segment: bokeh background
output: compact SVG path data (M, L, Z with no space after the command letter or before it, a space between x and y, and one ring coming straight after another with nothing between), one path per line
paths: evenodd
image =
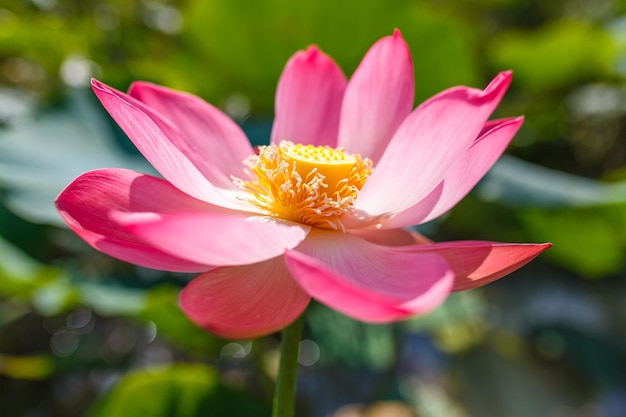
M552 242L555 246L525 268L487 287L453 295L442 308L426 316L390 326L363 325L314 303L307 312L305 338L301 344L298 417L626 417L626 3L622 0L302 0L0 0L0 414L7 417L210 416L268 416L277 362L278 335L250 341L223 341L194 327L177 308L177 292L191 277L138 268L95 252L63 226L52 205L56 194L78 174L98 167L124 167L153 172L103 110L87 86L92 76L123 90L134 80L148 80L199 95L220 107L242 125L255 145L268 141L275 86L284 64L293 52L316 43L351 74L370 44L399 27L411 48L416 70L416 103L441 90L459 84L482 87L501 69L514 69L514 83L495 116L526 115L525 124L505 155L472 193L450 213L419 229L434 240L483 239L519 242Z

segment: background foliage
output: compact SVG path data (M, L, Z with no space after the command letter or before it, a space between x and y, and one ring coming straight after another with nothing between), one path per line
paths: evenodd
M98 167L127 167L147 172L151 170L99 106L87 86L92 75L122 90L139 78L201 95L240 122L255 144L268 139L275 86L284 64L293 52L314 43L335 58L349 76L371 43L399 27L412 50L416 71L416 103L449 86L460 84L482 87L501 69L514 69L514 83L495 116L526 115L526 121L507 153L471 195L445 217L423 226L422 231L435 240L479 239L550 242L555 246L530 266L481 290L456 294L431 315L392 326L363 325L315 304L307 311L306 338L302 343L299 400L300 416L406 416L445 417L480 416L616 417L626 415L626 291L624 265L626 250L626 4L619 0L414 0L376 1L72 0L0 0L0 408L13 416L220 416L267 416L276 366L277 339L273 336L251 341L229 342L212 337L192 325L177 308L177 291L190 277L142 269L116 261L94 251L63 227L52 203L59 191L79 173Z

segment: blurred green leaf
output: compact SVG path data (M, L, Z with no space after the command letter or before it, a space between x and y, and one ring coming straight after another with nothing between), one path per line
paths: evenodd
M233 93L241 93L251 98L253 110L264 115L271 112L276 82L289 56L311 44L317 44L337 60L348 74L352 73L368 48L380 37L391 34L395 28L401 29L413 51L416 66L417 100L422 100L446 87L457 84L475 85L481 81L477 74L476 41L472 24L439 5L408 0L356 2L338 2L330 0L308 0L297 2L282 0L235 2L216 0L183 2L179 10L177 2L141 2L85 0L81 2L50 3L44 11L25 4L13 4L0 11L3 30L0 34L0 59L8 58L5 75L11 83L39 91L59 93L68 81L60 71L72 56L89 61L91 75L104 78L110 84L124 90L133 79L145 79L198 94L212 102L220 102ZM160 30L157 24L175 16L185 17L181 32Z
M487 307L479 291L465 291L451 294L441 306L425 315L416 317L402 323L402 327L410 332L432 334L440 347L448 352L456 352L466 349L482 340L484 333L484 320L487 313Z
M356 367L360 366L378 370L388 369L394 362L396 355L396 343L392 326L369 324L357 321L319 304L313 303L307 311L306 319L313 339L319 346L321 351L320 363L331 363L337 362Z
M44 356L22 356L6 355L0 354L0 375L4 375L8 377L16 379L41 380L49 377L55 369L55 363L50 357Z
M134 316L141 313L146 306L147 302L146 291L124 287L119 285L108 285L105 283L83 282L77 282L80 292L81 300L99 314L107 316L119 315L128 316Z
M566 268L588 277L601 277L608 274L618 273L623 270L626 245L626 204L608 206L600 206L584 208L537 209L532 208L521 210L518 214L533 240L553 242L553 247L544 255Z
M512 207L587 207L626 202L626 181L608 183L543 167L508 155L503 155L477 187L477 195L489 201L496 201Z
M70 285L67 276L64 271L58 268L41 265L0 237L0 295L16 298L27 301L43 314L56 314L72 306L77 301L78 295L75 288Z
M416 69L416 99L420 101L441 90L456 84L478 84L478 80L471 27L443 10L423 2L400 0L392 2L380 0L356 3L327 0L310 0L295 2L283 0L236 2L210 0L201 2L189 2L184 12L189 18L182 36L193 52L180 50L181 60L193 60L185 87L192 88L190 84L194 83L198 93L205 97L229 95L236 91L250 96L256 109L260 108L266 112L271 111L277 80L288 58L296 51L314 43L335 59L348 75L352 73L369 47L380 38L391 34L399 27L412 50ZM211 83L211 79L221 80L219 84Z
M125 375L114 387L93 409L88 417L110 417L131 416L154 417L193 417L218 416L222 417L261 416L270 415L269 409L236 391L220 385L218 374L211 368L198 364L180 364L137 371Z
M0 295L27 301L42 315L55 315L82 304L90 305L98 314L107 315L126 315L133 316L142 311L145 306L145 291L137 290L103 282L73 281L70 276L70 272L58 267L44 265L31 258L0 237Z
M218 353L222 343L219 339L194 324L187 318L179 307L178 300L180 289L176 287L168 285L164 285L151 289L147 294L146 303L144 308L136 317L140 319L153 322L156 326L161 336L167 339L191 353L202 355L208 355L212 353Z
M64 226L54 204L57 195L75 178L84 172L98 168L113 167L133 169L144 172L154 172L144 159L124 153L120 147L116 146L114 134L103 113L97 109L95 101L88 90L75 90L63 108L51 110L32 120L24 120L6 129L0 131L0 186L9 192L5 202L16 214L35 222L47 223Z
M22 83L30 86L37 90L46 89L46 82L56 86L60 83L56 75L63 60L73 51L88 51L92 37L82 36L76 36L76 33L86 34L93 31L91 23L85 19L75 19L71 22L73 31L66 30L69 16L55 13L30 13L27 8L16 7L13 13L6 9L0 9L0 23L2 27L0 34L0 57L10 56L17 60L11 65L6 66L7 76L12 79L16 78ZM47 78L45 74L55 74L55 77Z
M538 29L530 30L512 29L493 38L487 50L495 68L510 68L515 71L517 84L536 92L543 92L557 89L598 76L608 75L612 73L612 67L615 54L615 46L609 34L602 28L584 21L564 20L555 20Z

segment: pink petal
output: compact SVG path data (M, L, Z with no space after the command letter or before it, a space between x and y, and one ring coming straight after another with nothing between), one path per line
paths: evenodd
M285 327L303 313L310 299L296 284L286 268L282 256L264 262L244 266L219 268L201 275L189 283L181 293L180 300L183 311L198 325L219 336L231 339L241 339L254 338L272 333Z
M419 244L430 244L432 241L419 233L412 230L398 228L396 229L361 229L353 230L350 232L364 239L369 242L384 246L403 246Z
M352 153L358 153L377 162L380 158L391 138L405 118L410 114L414 101L414 76L413 65L409 49L398 30L391 36L383 38L372 46L351 78L347 87L341 110L341 120L339 134L339 145Z
M92 80L92 87L102 104L108 112L151 164L170 182L177 188L194 197L218 205L231 208L242 207L233 196L227 197L224 192L209 182L187 156L190 151L181 131L154 111L136 99L112 88L96 80ZM234 193L235 188L231 183L230 192Z
M144 82L135 82L129 90L129 95L144 103L165 119L169 120L181 132L180 142L174 144L209 181L216 186L228 189L232 187L231 174L243 178L244 173L242 161L254 153L249 141L239 126L218 109L198 97Z
M105 169L85 173L73 181L57 198L56 205L63 219L77 234L93 247L109 255L127 262L150 268L179 272L203 272L211 268L211 265L185 260L162 251L140 240L136 235L129 233L109 217L112 212L160 212L164 213L174 210L204 210L208 207L206 203L193 199L162 179L124 169Z
M401 212L416 204L426 197L445 177L454 166L459 163L479 134L488 117L496 107L510 84L511 72L503 72L496 77L484 91L465 87L457 87L444 91L422 104L408 117L395 134L381 159L361 191L355 203L355 208L372 216Z
M551 244L519 244L479 241L459 241L455 242L445 242L423 245L418 245L397 249L413 253L431 253L444 257L456 274L453 291L459 291L471 289L482 286L500 278L522 267L551 246Z
M336 146L338 130L341 101L346 84L345 76L338 65L316 47L312 46L305 51L298 52L289 60L281 76L277 89L275 108L275 117L271 137L271 143L277 143L283 140L304 144Z
M482 178L502 154L523 123L523 116L513 119L505 119L493 121L486 124L483 132L460 161L446 176L444 180L440 185L442 189L438 191L438 187L422 201L410 208L398 214L384 223L383 227L388 228L404 227L423 223L438 217L448 211L462 199ZM436 203L432 208L433 194L437 192Z
M447 264L441 257L422 254L413 255L370 243L356 236L340 233L315 230L297 249L287 251L285 257L288 268L302 288L314 298L330 307L358 320L381 323L394 321L430 311L442 303L450 292L453 281L453 275Z
M112 217L125 226L126 230L151 245L167 253L190 261L204 264L226 266L249 264L266 260L283 254L285 250L297 246L306 236L311 227L295 223L250 214L238 211L215 208L201 212L178 212L169 214L143 213L139 216L121 213Z

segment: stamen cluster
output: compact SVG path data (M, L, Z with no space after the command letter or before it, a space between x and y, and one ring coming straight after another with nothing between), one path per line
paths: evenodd
M297 144L287 141L283 141L276 145L260 146L258 155L251 156L244 162L249 168L255 180L249 181L233 178L234 183L241 189L250 193L248 202L262 209L270 215L324 229L345 230L340 218L351 209L358 194L373 169L371 160L362 158L357 154L349 154L338 148Z

